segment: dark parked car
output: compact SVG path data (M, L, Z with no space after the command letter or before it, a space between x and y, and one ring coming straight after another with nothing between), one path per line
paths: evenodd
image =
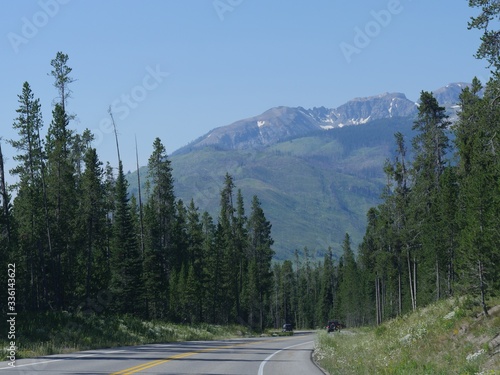
M291 332L293 331L292 324L284 324L282 328L282 332Z
M330 332L339 331L343 328L345 328L345 325L337 320L329 320L326 327L328 333Z

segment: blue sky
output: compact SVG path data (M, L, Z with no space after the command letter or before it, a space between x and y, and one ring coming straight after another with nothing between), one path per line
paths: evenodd
M5 139L17 137L11 128L23 82L28 81L42 104L45 129L50 125L52 104L56 94L50 72L50 62L59 50L68 54L74 82L71 86L73 95L68 109L78 117L70 126L80 132L89 127L96 135L96 145L101 160L116 163L114 138L109 128L108 106L112 105L119 133L121 153L126 171L135 169L134 137L138 137L140 165L146 165L154 138L159 136L170 153L214 128L261 113L274 106L336 107L353 98L374 95L384 92L404 92L410 99L417 100L421 90L433 90L450 82L469 81L476 75L484 80L489 76L486 63L473 57L479 43L480 32L467 30L467 22L476 11L468 7L468 0L318 0L312 1L242 0L39 0L3 0L0 15L0 70L2 87L0 91L0 135L8 169L12 168L14 151L5 144Z

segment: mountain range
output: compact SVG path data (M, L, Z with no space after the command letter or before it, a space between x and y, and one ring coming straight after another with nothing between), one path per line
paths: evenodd
M417 113L417 103L408 100L404 94L398 93L385 93L380 95L364 98L356 98L334 109L322 107L307 109L300 107L293 108L283 106L270 109L259 115L246 119L237 121L232 124L215 129L174 153L180 154L210 146L215 147L220 150L253 149L261 149L291 139L306 136L321 130L329 130L351 125L365 124L371 121L390 118L411 117Z
M402 93L384 93L376 96L354 99L336 108L317 107L310 109L283 106L270 109L259 115L216 128L173 153L169 158L172 162L176 196L188 203L192 198L201 211L207 210L217 220L220 193L225 173L232 174L237 189L241 190L248 206L253 195L258 195L267 218L273 225L274 247L277 259L290 259L296 249L301 250L305 247L320 254L330 246L337 255L341 253L340 245L347 231L355 244L360 243L366 227L366 213L369 208L377 205L385 182L383 167L385 160L392 157L395 148L394 133L398 131L404 134L410 149L413 122L418 111L418 102L410 100ZM453 83L433 91L440 104L446 108L453 121L456 117L460 92L468 83ZM128 175L131 194L137 192L137 175L133 173ZM147 167L139 169L144 182L146 178Z

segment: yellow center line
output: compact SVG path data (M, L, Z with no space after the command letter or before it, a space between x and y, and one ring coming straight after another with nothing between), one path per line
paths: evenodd
M197 354L199 352L186 352L188 353L183 353L169 357L169 358L163 360L159 360L151 362L148 362L144 364L127 369L121 371L113 374L111 375L129 375L134 374L140 371L148 369L171 361L177 359L183 358Z
M239 346L261 343L268 340L260 340L262 341L257 341L230 345L213 348L208 348L195 351L177 354L164 359L149 362L112 373L111 375L131 375L139 372L174 360L187 357L194 355L212 351L215 351L223 349L233 348ZM281 340L280 338L275 341Z

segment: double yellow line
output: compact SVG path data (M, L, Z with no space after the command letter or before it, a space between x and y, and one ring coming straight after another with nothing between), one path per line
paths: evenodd
M181 354L174 355L165 359L149 362L133 367L122 370L111 374L112 375L129 375L160 365L174 360L191 356L202 352L200 351L194 351L196 352L179 353Z
M150 368L169 362L174 360L188 357L194 355L202 353L224 349L233 348L239 346L254 344L264 342L264 340L259 341L255 341L244 343L230 345L204 349L183 353L177 354L164 359L154 361L145 363L134 367L127 368L123 370L115 372L110 375L131 375Z

